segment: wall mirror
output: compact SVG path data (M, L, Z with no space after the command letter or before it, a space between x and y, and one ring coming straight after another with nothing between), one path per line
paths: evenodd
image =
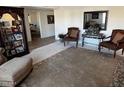
M106 30L107 28L107 21L108 15L108 11L93 11L89 12L84 12L84 27L83 25L84 29L88 29L90 27L95 25L99 26L100 30Z

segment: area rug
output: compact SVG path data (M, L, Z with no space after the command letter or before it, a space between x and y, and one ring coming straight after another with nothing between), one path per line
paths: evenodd
M34 68L32 72L25 80L21 82L18 86L25 87L106 87L115 86L115 82L112 81L114 80L116 75L114 75L115 70L117 67L118 63L122 63L123 62L122 58L118 56L115 58L113 58L113 55L104 53L100 53L96 51L89 50L81 48L69 48L43 61L34 65Z
M119 61L116 66L113 76L113 84L111 84L115 87L124 87L124 61Z

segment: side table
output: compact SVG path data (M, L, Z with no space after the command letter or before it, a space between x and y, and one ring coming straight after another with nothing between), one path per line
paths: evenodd
M84 42L85 38L88 38L99 39L99 42L103 41L103 40L105 37L105 35L101 33L97 35L91 35L84 33L82 35L82 48L84 46Z

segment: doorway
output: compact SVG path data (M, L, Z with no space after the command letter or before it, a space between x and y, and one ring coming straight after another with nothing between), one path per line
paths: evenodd
M40 35L40 31L39 24L37 18L37 16L36 12L32 12L28 14L28 18L29 24L31 35L32 40L42 37Z
M55 42L55 28L53 16L54 16L54 11L52 10L39 10L35 11L31 10L33 11L30 10L28 13L28 22L30 27L31 39L32 39L30 43L29 41L29 48L30 50L40 47L47 45L51 43ZM51 19L50 18L52 17L52 21L47 19Z

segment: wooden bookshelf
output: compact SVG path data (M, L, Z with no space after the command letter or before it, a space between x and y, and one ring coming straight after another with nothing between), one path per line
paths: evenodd
M10 24L12 24L11 26L7 27L3 24L5 24L3 20L0 26L0 47L3 47L5 50L5 56L9 59L13 58L14 57L22 56L28 53L29 53L27 41L25 27L24 16L24 12L23 8L7 7L0 7L0 16L1 14L0 19L1 19L4 14L7 13L11 15L14 19L15 20L12 20ZM18 18L19 16L19 20Z

